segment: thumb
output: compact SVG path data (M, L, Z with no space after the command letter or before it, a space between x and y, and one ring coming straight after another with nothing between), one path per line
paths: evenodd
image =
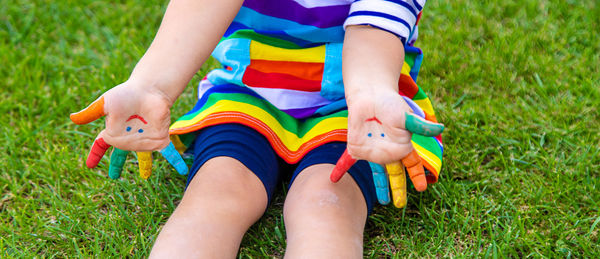
M79 125L89 123L105 115L104 108L104 96L100 97L89 105L89 106L82 110L78 112L70 114L70 119L75 123Z
M405 111L405 129L415 134L430 137L436 136L442 133L444 129L444 124L434 123L426 120L414 114Z

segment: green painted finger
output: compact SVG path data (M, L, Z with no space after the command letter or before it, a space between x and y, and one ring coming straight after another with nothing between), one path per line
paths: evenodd
M436 136L442 133L444 129L444 124L434 123L426 120L418 116L411 113L406 112L405 115L406 119L405 122L405 126L407 130L415 134L431 137Z
M111 155L109 169L109 177L112 179L118 179L120 176L125 163L127 157L128 151L121 150L117 148L113 148L113 151Z

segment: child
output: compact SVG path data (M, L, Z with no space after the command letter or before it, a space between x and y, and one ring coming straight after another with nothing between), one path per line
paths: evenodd
M155 39L126 82L106 92L94 105L102 107L93 119L106 114L106 128L98 136L106 150L109 145L126 150L149 151L162 149L170 143L169 133L177 147L187 145L194 158L184 197L157 238L150 257L201 257L208 258L235 257L245 231L263 215L281 173L281 161L296 166L284 205L284 215L287 237L286 256L362 258L362 238L366 218L375 200L375 189L368 161L384 164L410 158L416 163L407 167L416 171L410 174L416 190L424 191L428 182L435 182L441 166L441 144L436 138L418 137L408 132L405 121L413 112L435 123L435 118L428 99L413 82L418 71L420 53L412 51L412 64L404 65L405 48L409 50L417 35L416 23L425 0L245 0L172 0L169 5ZM199 99L194 109L174 123L169 132L170 108L211 52L224 66L209 73L199 86ZM347 146L348 154L359 160L338 183L331 183L329 176Z

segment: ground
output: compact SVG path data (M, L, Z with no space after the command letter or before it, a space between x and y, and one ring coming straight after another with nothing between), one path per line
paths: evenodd
M425 60L418 82L429 94L446 129L444 134L445 162L439 182L423 193L410 192L406 209L379 206L368 220L365 238L365 257L444 257L449 256L530 257L600 257L600 180L600 34L600 4L596 1L535 0L477 1L456 0L427 2L420 26L419 46L425 50ZM161 227L181 198L185 180L163 161L155 162L154 174L147 182L138 177L133 155L121 180L108 180L108 158L95 170L86 169L84 162L88 148L103 122L98 121L86 126L77 126L69 121L68 114L86 105L104 91L125 80L151 41L167 1L81 1L17 0L0 6L0 202L0 257L108 257L145 257ZM279 192L267 214L249 232L243 240L240 258L281 257L285 246L285 233L281 214L284 191ZM173 118L182 114L193 104L195 85L215 62L210 62L197 75L173 109Z

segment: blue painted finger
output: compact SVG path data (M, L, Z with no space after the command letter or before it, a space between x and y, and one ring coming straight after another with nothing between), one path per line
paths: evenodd
M444 129L444 125L442 124L431 122L424 119L414 114L406 112L405 115L406 119L405 120L405 128L409 131L415 134L431 137L436 136L442 133Z
M129 152L127 151L116 148L113 148L113 151L110 158L109 171L108 175L112 179L118 179L120 176L124 166L127 156Z
M176 170L179 174L184 175L188 173L188 168L183 159L179 153L175 148L172 142L169 145L159 152L165 157L165 158Z
M380 165L376 163L370 162L369 163L373 174L373 178L376 189L377 198L380 204L385 205L390 202L389 185L386 174L385 173L385 169Z

